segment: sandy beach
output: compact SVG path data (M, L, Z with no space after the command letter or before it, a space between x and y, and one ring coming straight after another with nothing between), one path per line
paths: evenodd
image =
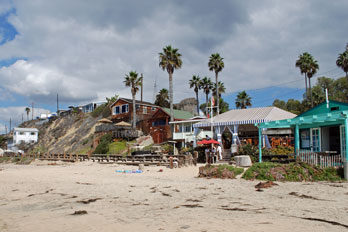
M278 185L258 193L254 186L260 181L246 181L242 179L226 180L197 178L198 167L186 167L178 169L170 169L162 167L145 167L144 173L117 173L116 170L135 170L137 167L94 163L89 161L72 164L68 163L58 163L54 165L47 161L36 161L29 165L0 164L0 231L149 231L310 231L348 231L348 183L313 183L309 182L295 183L277 183Z

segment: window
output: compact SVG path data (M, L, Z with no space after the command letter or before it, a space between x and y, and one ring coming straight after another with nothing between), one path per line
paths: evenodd
M310 130L308 129L303 129L305 130L300 130L300 144L301 142L300 147L303 149L310 149Z
M147 114L147 107L145 106L143 106L143 114Z
M24 135L26 133L23 132L19 132L20 135Z
M136 104L136 110L140 110L140 105L138 104Z
M36 133L35 132L31 132L30 135L35 135Z
M114 108L114 115L116 115L120 113L120 108L121 107L117 106L115 107Z
M185 127L184 125L184 132L191 132L191 126L190 125L186 125Z
M152 107L152 111L155 111L156 109L156 107Z
M162 126L166 125L166 121L164 119L160 119L162 120L159 120L152 122L152 126Z
M127 113L128 111L128 104L124 105L122 105L122 109L121 113Z

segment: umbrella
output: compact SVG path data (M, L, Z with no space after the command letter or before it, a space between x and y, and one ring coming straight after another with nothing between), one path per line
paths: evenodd
M197 142L197 144L221 144L219 142L213 139L209 139L209 140L204 139L201 141Z

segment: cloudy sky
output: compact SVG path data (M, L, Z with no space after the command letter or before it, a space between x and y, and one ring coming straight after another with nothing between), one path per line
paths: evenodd
M319 63L320 69L317 76L340 77L344 75L343 71L336 67L335 62L339 53L343 52L348 39L348 0L270 1L244 1L222 0L218 1L188 0L167 1L155 0L140 1L130 0L73 0L0 0L0 133L4 130L4 126L11 116L15 124L20 123L25 108L34 102L35 114L49 110L56 111L56 96L59 92L61 107L77 105L93 101L99 101L116 94L130 98L130 89L125 88L123 83L124 75L133 69L144 75L145 100L152 101L154 92L154 83L157 79L157 92L162 88L168 88L168 75L158 67L158 54L164 46L169 45L179 49L183 59L183 67L174 73L174 99L176 103L186 97L194 97L194 91L188 87L188 80L194 75L213 77L213 73L209 71L207 65L210 54L218 52L224 57L225 67L218 78L224 82L227 91L223 96L233 109L235 93L245 89L253 98L253 106L266 106L272 104L274 98L300 98L303 92L304 84L303 78L295 67L295 61L302 52L310 52ZM204 99L203 92L200 100Z

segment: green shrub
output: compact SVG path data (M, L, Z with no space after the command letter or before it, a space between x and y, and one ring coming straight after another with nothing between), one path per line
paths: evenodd
M265 162L261 163L256 163L245 172L243 176L244 179L251 180L257 179L258 180L284 181L291 181L295 182L300 181L342 181L342 170L339 168L321 168L316 166L312 166L305 163L299 162L287 164L280 164Z
M107 154L109 150L109 143L113 142L112 141L112 135L110 134L106 134L101 137L100 142L93 153L94 154Z
M108 154L119 154L126 150L127 148L127 144L125 140L120 140L122 141L118 141L110 143L109 144L109 149L107 153Z
M99 106L91 113L92 117L96 117L95 118L100 116L100 114L101 116L105 108L109 108L107 106L107 104L103 104Z
M258 149L256 146L249 144L245 144L247 145L241 145L239 148L238 156L239 155L246 155L251 157L252 162L258 162L259 158Z
M165 144L161 146L163 151L166 152L173 152L173 145L171 144Z
M87 139L83 140L82 145L86 145L89 141L88 137Z

